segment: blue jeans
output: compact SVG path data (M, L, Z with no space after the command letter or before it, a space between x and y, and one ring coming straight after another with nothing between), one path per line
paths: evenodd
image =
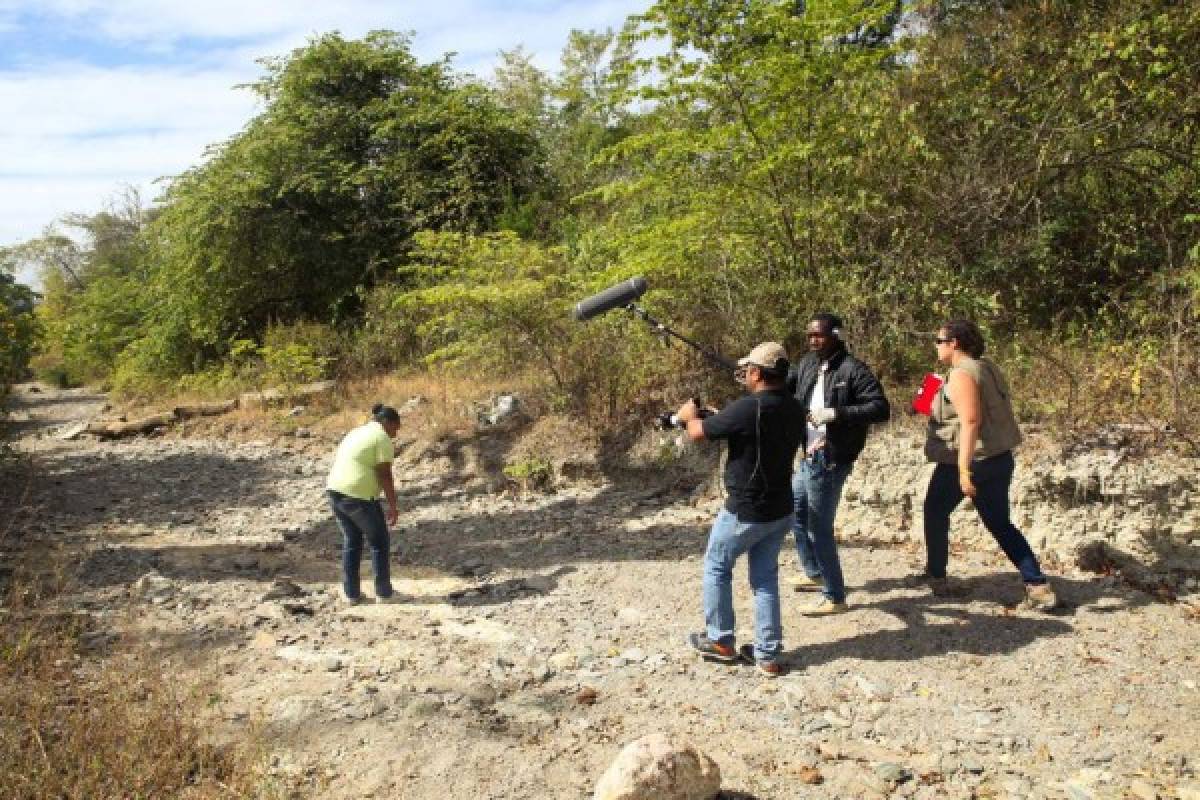
M834 602L845 602L845 587L834 535L835 519L844 483L852 470L853 464L829 466L825 450L819 450L811 456L805 459L793 475L794 515L793 527L800 564L810 578L823 580L825 597Z
M347 496L331 490L326 490L332 512L343 537L342 563L344 592L347 598L356 599L361 596L359 573L364 537L370 546L376 593L377 597L387 597L393 594L389 565L390 538L387 524L381 504L378 500L367 501Z
M722 508L712 526L703 565L703 598L707 637L712 641L732 646L735 641L735 615L732 596L732 576L736 559L744 553L748 556L749 581L754 594L756 639L754 649L755 658L759 660L776 660L782 652L782 632L780 602L778 587L778 555L790 524L789 515L767 523L742 522L731 512Z
M975 507L983 523L1011 562L1017 567L1026 584L1043 584L1047 581L1027 540L1010 520L1009 490L1015 466L1013 455L1009 452L973 462L971 469L972 480L976 488ZM956 464L937 464L930 480L924 502L924 534L927 554L926 571L931 577L944 578L947 570L950 515L963 498Z

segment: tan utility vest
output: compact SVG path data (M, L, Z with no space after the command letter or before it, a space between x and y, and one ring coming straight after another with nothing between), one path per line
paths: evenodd
M956 369L961 369L973 377L980 391L981 421L979 436L974 454L974 459L984 459L1012 450L1023 440L1013 412L1009 387L1003 374L997 366L989 360L965 358L947 374L947 379L934 397L927 432L925 454L928 459L937 463L956 464L961 421L947 393L950 375Z

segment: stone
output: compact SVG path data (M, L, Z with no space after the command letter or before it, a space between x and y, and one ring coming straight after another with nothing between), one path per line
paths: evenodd
M798 771L797 776L802 783L810 785L818 785L824 782L824 777L820 771L816 768L811 766L802 766Z
M1096 797L1089 788L1068 780L1063 786L1066 796L1071 800L1097 800Z
M578 656L573 652L567 651L554 654L549 659L549 663L552 668L559 671L576 669L579 664Z
M53 436L57 439L65 441L72 441L77 439L88 429L89 421L83 421L66 425L57 431Z
M854 676L854 682L859 690L868 701L888 701L892 699L892 693L885 687L874 683L862 676Z
M911 772L902 766L894 763L886 762L875 766L874 770L877 776L886 782L893 785L897 785L906 781L911 777Z
M641 663L646 660L646 653L640 648L633 647L621 652L619 657L626 663Z
M533 575L523 579L523 585L528 589L539 592L549 592L555 588L556 582L552 577L544 575Z
M624 748L597 783L593 796L594 800L711 800L719 794L721 782L720 772L716 763L692 744L678 737L662 733L655 733L634 741Z
M479 415L480 423L489 426L495 426L518 419L521 415L519 398L512 394L505 394L497 397L491 408L486 412Z
M297 584L289 580L282 579L274 582L272 586L263 596L263 601L302 597L306 595L307 591Z
M156 572L149 572L142 576L134 583L133 588L135 594L142 597L162 597L173 592L174 586L171 580Z
M618 623L624 626L634 627L640 625L645 622L645 614L638 609L626 607L619 610L616 615Z
M1141 779L1135 779L1130 786L1129 793L1139 800L1159 800L1159 793L1153 785Z

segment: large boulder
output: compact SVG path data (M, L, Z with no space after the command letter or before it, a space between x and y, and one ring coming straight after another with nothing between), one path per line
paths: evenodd
M624 748L598 782L594 794L594 800L710 800L719 794L721 781L719 768L715 762L689 742L667 734L657 733L648 735L631 743Z

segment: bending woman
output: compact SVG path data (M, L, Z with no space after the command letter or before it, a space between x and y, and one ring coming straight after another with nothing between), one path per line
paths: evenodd
M1026 593L1022 606L1047 610L1057 606L1057 598L1023 533L1011 522L1009 492L1014 470L1013 450L1022 440L1012 407L1008 383L997 365L982 357L986 346L980 329L970 320L951 320L941 327L935 339L938 361L951 366L945 383L934 399L924 450L928 459L936 463L924 501L924 532L927 556L925 573L918 578L928 583L936 594L945 593L950 514L965 496L971 497L982 522L1023 577Z

